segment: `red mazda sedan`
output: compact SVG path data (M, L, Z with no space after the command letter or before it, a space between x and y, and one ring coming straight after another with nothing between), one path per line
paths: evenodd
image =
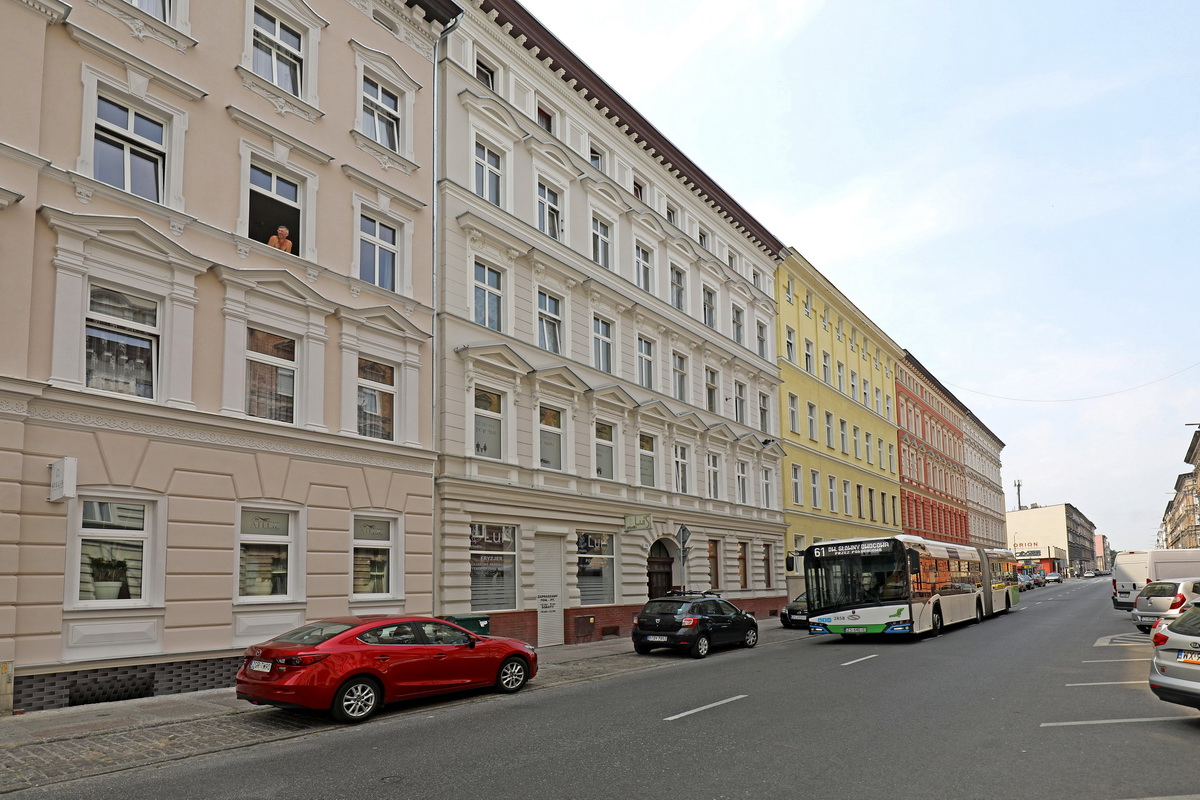
M337 721L352 723L364 721L384 704L396 700L494 685L501 692L515 692L537 674L537 656L534 646L511 638L477 635L444 620L423 617L349 616L310 623L248 648L236 679L237 697L255 704L328 710Z

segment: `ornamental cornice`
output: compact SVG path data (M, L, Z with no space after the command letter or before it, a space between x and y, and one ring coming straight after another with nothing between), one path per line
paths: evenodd
M131 36L143 42L148 38L162 43L182 53L197 45L197 40L144 12L125 0L88 0L89 4L114 16L129 28Z
M235 69L241 78L244 87L262 97L272 104L276 113L282 116L291 113L313 124L325 114L318 108L294 96L280 90L274 85L239 64Z
M93 429L143 435L211 446L226 447L258 452L266 452L433 475L435 461L406 458L367 451L358 446L330 446L279 437L270 437L221 429L196 427L144 418L133 418L122 415L78 410L58 406L34 405L28 408L28 418L60 426Z
M0 187L0 212L6 209L11 205L18 203L24 198L24 195L15 191Z
M72 23L67 23L66 28L71 38L79 45L123 67L128 71L139 73L186 99L194 101L200 100L207 96L207 92L165 71L129 52ZM128 7L128 2L120 4Z
M403 26L403 30L395 30L388 26L382 26L399 40L407 44L428 61L432 62L434 58L434 46L445 27L437 20L424 20L425 9L415 5L410 7L404 3L391 0L351 0L351 4L374 21L379 22L376 11L383 11L387 20L396 20ZM422 18L418 19L418 13Z
M348 164L344 164L340 167L344 175L352 182L375 193L377 197L386 198L391 202L395 202L412 211L420 211L426 207L427 203L400 190L389 184L374 178L362 171Z
M58 0L12 0L18 5L24 6L45 17L49 24L54 25L64 22L72 10L71 6Z
M278 153L280 148L301 154L317 165L324 165L333 160L333 156L283 131L232 105L225 107L228 114L238 125L271 141L276 151L276 160L286 161L288 156Z

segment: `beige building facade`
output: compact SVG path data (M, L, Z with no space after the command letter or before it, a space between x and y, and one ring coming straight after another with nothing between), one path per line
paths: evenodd
M1 702L24 710L229 684L243 647L305 620L354 612L433 611L433 501L436 460L432 430L434 49L458 8L436 0L308 5L302 0L232 0L155 4L0 0L0 46L32 79L4 82L0 123L0 241L4 242L0 307L6 342L0 356L0 662L11 678Z
M1008 548L1006 526L1003 483L1001 477L1001 453L1005 445L970 409L964 409L963 417L964 473L970 544L988 548Z

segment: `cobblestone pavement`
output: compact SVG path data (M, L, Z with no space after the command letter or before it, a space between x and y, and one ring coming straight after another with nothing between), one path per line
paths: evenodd
M47 711L0 719L0 794L267 742L281 740L339 728L326 714L258 707L236 699L232 688ZM635 656L627 639L542 649L539 653L539 674L525 691L533 691L630 672L681 664L679 655L661 652L645 657ZM398 703L383 711L383 715L403 714L491 698L493 693L483 690L454 696ZM762 623L763 645L782 643L806 637L805 631L786 631L772 620Z

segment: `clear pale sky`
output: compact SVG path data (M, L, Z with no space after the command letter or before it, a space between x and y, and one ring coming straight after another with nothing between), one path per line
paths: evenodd
M1118 549L1152 547L1177 475L1191 470L1183 459L1200 412L1200 302L1200 3L1193 0L995 0L989 3L960 0L605 0L595 3L525 0L525 6L784 243L800 251L867 315L920 360L1002 439L1006 509L1016 508L1015 480L1022 480L1022 503L1075 504Z

